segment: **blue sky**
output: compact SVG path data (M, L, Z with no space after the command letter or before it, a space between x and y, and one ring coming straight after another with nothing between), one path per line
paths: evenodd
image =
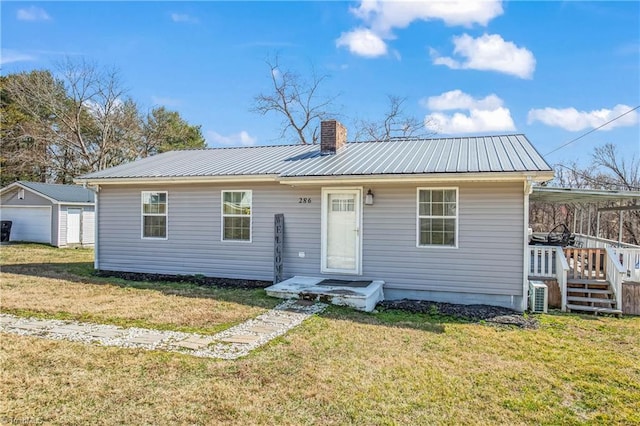
M278 52L282 66L307 75L313 65L317 74L330 76L322 87L322 96L337 96L334 110L350 130L354 120L382 118L387 105L387 95L406 97L405 112L430 121L440 136L524 132L550 163L575 161L587 165L594 147L613 142L624 156L640 155L640 109L566 147L547 155L550 151L640 104L640 2L549 2L506 2L487 0L479 2L292 2L2 2L2 74L52 67L55 62L65 57L83 56L107 67L117 67L130 95L145 109L161 104L180 112L191 124L200 124L210 146L284 143L279 137L281 118L276 115L261 116L250 112L254 95L270 90L270 75L264 59Z

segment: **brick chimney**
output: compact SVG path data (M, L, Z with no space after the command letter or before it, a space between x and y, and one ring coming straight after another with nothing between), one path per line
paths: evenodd
M321 155L331 155L335 154L346 144L347 136L347 130L341 123L336 120L321 121L321 141L320 145L321 151Z

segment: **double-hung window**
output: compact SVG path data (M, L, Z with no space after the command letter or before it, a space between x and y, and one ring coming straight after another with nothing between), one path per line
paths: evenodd
M417 242L418 246L430 246L457 247L458 221L458 193L457 188L418 188L417 201L417 235Z
M142 238L159 239L167 239L167 192L155 191L142 191Z
M252 197L252 191L248 190L239 190L235 191L222 191L222 240L227 241L251 241Z

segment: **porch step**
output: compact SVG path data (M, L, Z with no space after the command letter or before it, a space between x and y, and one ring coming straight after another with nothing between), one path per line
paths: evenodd
M571 296L567 296L567 301L578 302L596 303L607 304L615 304L616 302L615 300L604 298L595 298L585 297Z
M617 315L621 315L622 311L618 309L609 308L601 307L596 307L579 305L567 304L567 309L574 311L585 311L597 313L604 313Z
M583 285L587 286L592 285L597 285L601 286L604 285L608 285L608 282L606 280L598 279L578 279L568 278L567 283L568 287L570 285Z
M594 289L575 287L568 287L567 290L568 293L582 293L601 294L610 295L614 293L609 289Z

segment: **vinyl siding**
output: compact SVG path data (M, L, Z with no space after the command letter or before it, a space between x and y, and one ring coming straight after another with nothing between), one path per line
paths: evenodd
M60 210L59 230L60 234L59 242L59 246L67 246L67 209L79 208L82 209L81 222L81 241L82 245L93 245L95 238L95 222L94 218L95 214L95 208L92 206L66 205L61 205Z
M285 213L284 278L296 275L320 276L321 241L321 186L292 187L279 184L251 184L246 185L171 185L138 187L103 185L100 192L99 232L100 238L99 261L100 269L173 274L202 274L211 276L250 279L271 280L273 272L273 216L277 213ZM458 248L436 248L416 247L416 185L376 185L371 187L375 195L375 205L363 207L363 279L384 279L387 288L522 296L524 195L522 183L466 183L459 186L459 225ZM221 221L220 206L221 190L238 190L249 189L253 191L252 221L252 243L221 241ZM140 191L168 191L168 238L164 240L141 239ZM311 198L311 203L299 204L299 198ZM429 187L452 186L456 185L435 183ZM353 278L357 277L331 274L332 277ZM299 257L299 252L304 252L305 258Z
M20 188L13 187L14 189L2 194L0 200L0 204L10 206L51 206L52 202L45 198L27 189L24 190L25 199L18 199L18 192Z

